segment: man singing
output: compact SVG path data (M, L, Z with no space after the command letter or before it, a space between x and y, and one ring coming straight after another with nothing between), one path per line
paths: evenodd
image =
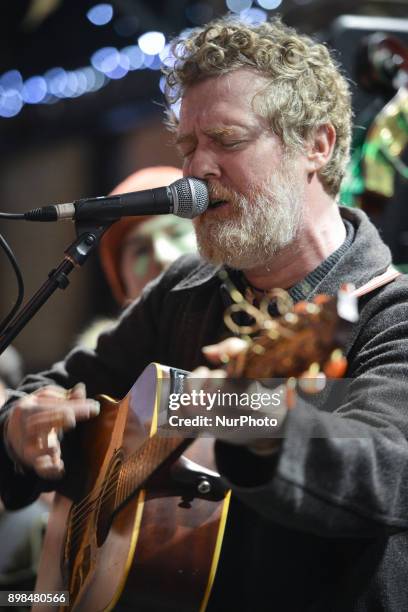
M360 287L385 272L391 263L389 251L364 213L338 207L337 196L349 157L352 116L349 87L326 47L276 21L254 26L220 18L173 43L176 62L167 72L168 119L184 161L183 174L207 180L211 202L209 209L194 221L200 255L180 258L127 309L114 330L101 336L95 352L74 351L47 372L27 378L20 390L24 395L7 404L3 417L1 480L3 500L8 507L18 507L31 501L43 490L55 487L64 470L69 474L76 423L98 413L98 405L89 398L101 393L123 397L146 365L153 361L195 372L202 378L211 376L202 354L214 364L222 353L233 351L232 343L219 343L227 336L222 316L230 298L217 272L221 265L243 293L248 289L257 304L275 287L286 289L295 303L322 293L334 295L345 281ZM375 610L398 612L408 609L406 578L408 558L408 415L402 387L408 376L408 327L407 282L401 277L360 298L360 318L347 344L349 390L340 405L325 405L323 410L302 401L280 419L280 438L258 445L254 441L231 444L226 435L215 442L217 468L233 492L218 572L208 610L299 612L371 612ZM54 426L67 432L62 443L49 433ZM181 101L179 116L172 110Z

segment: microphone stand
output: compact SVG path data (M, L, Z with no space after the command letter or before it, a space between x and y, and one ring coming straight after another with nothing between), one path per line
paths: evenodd
M88 221L79 221L75 223L77 239L64 251L65 255L63 259L56 268L51 270L46 281L23 308L14 318L7 327L0 335L0 353L1 355L14 339L23 329L57 289L66 289L69 284L68 276L75 267L82 266L98 245L102 236L105 232L115 221L108 221L104 223Z

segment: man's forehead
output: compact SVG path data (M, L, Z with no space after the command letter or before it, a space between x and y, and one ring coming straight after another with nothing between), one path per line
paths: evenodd
M253 92L270 82L270 78L266 75L250 67L233 69L227 73L215 75L204 79L200 82L204 87L208 86L211 91L217 90L219 92L224 90L226 94L229 91L233 92L238 88L241 94L245 94L246 91Z
M252 105L253 98L271 82L266 77L253 71L245 70L237 70L228 74L215 76L204 79L190 85L185 90L181 102L181 113L183 113L184 108L195 107L199 104L207 107L209 105L216 108L225 106L240 109L249 109Z
M254 99L257 95L269 82L266 77L252 70L240 69L227 74L208 78L192 85L187 88L181 101L179 124L179 134L183 137L184 133L190 131L189 125L198 121L202 125L212 129L215 135L226 135L240 129L248 129L255 125L260 118L253 105Z

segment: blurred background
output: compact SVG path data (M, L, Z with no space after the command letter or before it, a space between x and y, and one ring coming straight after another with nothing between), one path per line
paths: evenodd
M352 82L356 123L353 161L341 197L350 206L362 206L371 214L390 245L399 264L408 262L407 180L408 105L406 101L408 26L408 0L114 0L102 4L87 0L18 0L3 3L0 25L0 210L19 213L46 204L105 194L129 174L148 165L181 165L162 123L163 103L160 67L168 55L168 42L174 35L231 11L250 21L259 22L278 12L285 22L330 44ZM23 356L26 371L38 370L63 357L92 317L112 315L118 310L103 276L98 258L93 256L81 270L72 273L69 289L57 292L13 344ZM23 271L27 298L44 282L49 271L62 259L65 248L76 238L73 223L39 224L2 220L0 230L12 246ZM16 298L16 281L6 257L0 252L1 313L4 317Z

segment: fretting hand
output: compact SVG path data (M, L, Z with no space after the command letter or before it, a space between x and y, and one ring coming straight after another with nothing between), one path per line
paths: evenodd
M218 368L213 370L202 366L192 371L186 382L185 389L188 393L201 391L207 396L227 397L231 394L237 394L240 398L244 393L249 399L250 403L245 407L220 405L215 402L211 410L206 413L209 417L205 423L204 430L212 434L219 439L232 443L243 444L255 452L266 454L273 451L279 443L278 438L273 437L278 435L286 414L285 395L285 388L281 386L272 390L264 387L259 382L228 378L227 370ZM223 364L242 355L247 350L248 346L246 342L236 337L231 337L217 344L202 348L206 358L215 365ZM224 416L228 418L245 417L256 419L258 424L264 420L265 425L257 426L246 424L235 427L218 425L221 421L216 416ZM180 415L184 418L192 418L198 414L203 414L204 410L193 405L183 405L180 410ZM264 401L264 405L254 408L254 399L260 400L261 395Z

